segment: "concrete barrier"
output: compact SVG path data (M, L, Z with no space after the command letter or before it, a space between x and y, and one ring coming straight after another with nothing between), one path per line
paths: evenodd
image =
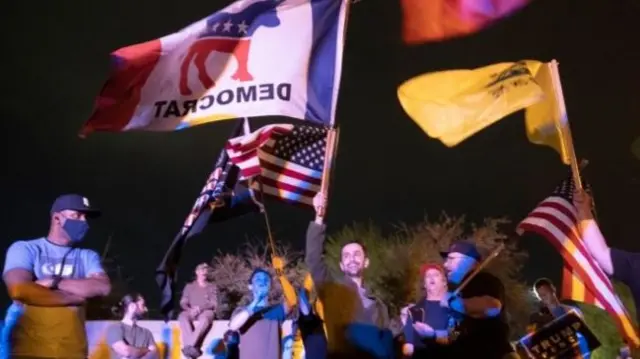
M181 354L182 342L181 332L177 321L171 321L167 323L160 321L138 321L139 325L150 330L153 335L160 352L160 359L182 359L186 358ZM108 326L117 322L113 321L87 321L86 328L89 350L89 359L109 359L108 347L105 341L105 332ZM205 338L203 346L203 355L199 358L206 359L218 359L223 357L218 349L216 355L216 348L223 335L228 330L228 321L215 321L211 329ZM283 359L304 359L304 353L296 358L292 358L293 337L291 334L291 321L286 321L282 326L284 352Z

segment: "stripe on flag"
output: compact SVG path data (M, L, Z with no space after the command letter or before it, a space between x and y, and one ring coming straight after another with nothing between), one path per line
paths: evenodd
M333 125L341 77L348 1L324 0L237 0L225 7L189 25L183 29L154 40L121 48L112 53L113 70L97 98L94 111L81 130L81 137L97 131L119 132L126 131L174 131L219 121L243 117L270 116L284 116L324 125Z
M243 179L253 179L251 187L267 196L293 203L298 203L311 206L313 198L320 189L322 178L326 145L327 128L308 125L277 124L265 126L258 130L247 135L234 138L228 141L226 147L231 161L239 167Z
M517 233L532 232L544 237L559 251L564 260L566 267L565 271L571 271L571 273L563 273L564 278L570 277L569 284L563 285L563 293L565 289L570 292L564 294L573 299L596 305L605 310L613 317L621 332L628 342L637 346L640 345L640 340L629 315L619 298L615 293L612 283L589 253L580 237L578 225L577 211L573 204L573 195L575 186L571 177L561 182L552 194L538 205L517 227ZM594 298L590 303L590 296Z
M574 301L597 306L601 308L604 308L602 304L598 301L591 291L587 289L584 283L580 278L578 274L565 264L563 268L563 276L561 292L561 297Z

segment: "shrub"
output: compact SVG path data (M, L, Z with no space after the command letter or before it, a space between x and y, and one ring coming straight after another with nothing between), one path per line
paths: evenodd
M384 236L379 228L372 224L363 226L357 224L346 228L331 237L326 247L329 263L334 271L338 271L338 262L342 244L357 239L366 245L370 260L370 264L365 276L372 291L389 305L391 315L397 315L402 307L409 303L414 303L422 294L422 282L419 276L419 266L426 262L435 262L442 263L440 252L447 249L451 242L458 239L472 239L483 254L487 254L508 238L499 228L509 222L503 219L486 219L482 225L467 225L463 217L457 218L442 215L438 221L430 221L426 219L414 226L400 225L392 235ZM491 262L487 269L502 280L507 290L507 308L513 335L518 336L522 335L531 311L531 307L526 285L520 278L520 272L527 255L513 244L508 244L498 257Z
M595 306L583 304L578 304L584 314L586 324L592 331L602 344L602 347L596 350L591 357L593 359L605 359L616 358L619 349L623 344L619 331L612 317L605 311ZM635 319L635 310L632 297L628 288L624 285L614 281L614 286L625 307L629 309L631 317ZM632 356L634 358L639 357L640 350L636 350Z
M240 254L224 254L220 253L214 257L211 264L212 268L212 276L219 290L219 306L217 312L218 318L229 318L235 307L246 305L250 302L251 294L248 287L249 277L253 270L258 267L268 270L275 279L275 273L271 264L271 257L264 245L249 242ZM301 286L306 272L300 257L303 253L290 250L287 246L278 245L276 250L285 262L285 274L294 286ZM282 298L282 290L279 281L274 279L272 292L269 299L273 302L278 301Z
M421 282L419 278L419 266L426 261L442 261L438 252L447 248L451 241L462 237L467 233L477 243L480 250L486 254L507 238L498 228L508 221L500 219L488 219L480 226L466 226L464 218L454 218L443 215L438 222L424 221L414 226L402 225L392 234L386 236L379 228L372 224L365 225L357 224L347 227L328 238L326 249L326 258L331 269L337 274L340 249L344 243L353 240L358 240L366 245L371 264L366 272L366 279L373 292L387 303L393 316L398 315L400 307L417 300L421 292ZM250 273L257 266L272 270L264 246L249 244L241 255L219 254L213 259L212 266L216 283L220 289L220 316L227 319L235 307L249 303L250 294L247 286ZM516 335L522 334L530 313L526 284L520 280L519 276L526 254L510 243L487 269L501 278L507 289L508 311L513 330ZM287 263L286 274L294 285L300 286L306 272L301 259L302 253L294 252L287 248L277 250ZM278 300L281 296L281 288L276 280L271 300Z

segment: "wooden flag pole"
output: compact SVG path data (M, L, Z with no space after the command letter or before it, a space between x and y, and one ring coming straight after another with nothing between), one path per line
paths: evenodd
M327 135L323 169L320 192L324 194L325 198L328 198L328 192L335 159L337 153L339 134L339 128L330 128L327 133ZM320 214L324 216L326 213L326 205L325 203L324 213Z
M250 193L254 201L259 208L263 216L265 223L267 234L267 243L268 247L271 251L272 255L277 256L275 241L273 237L273 233L271 228L270 219L267 211L265 202L264 189L261 176L258 176L258 183L260 190L260 200L258 201L254 196L253 192ZM250 121L249 117L243 117L243 135L251 134L251 128ZM251 184L250 182L246 184L251 190Z
M333 170L334 161L337 153L339 134L339 129L335 124L335 114L336 110L337 96L334 96L334 102L331 117L331 127L327 133L327 139L321 184L320 193L323 193L327 202L328 202L328 192ZM350 10L351 5L360 1L361 0L342 0L345 5L343 36L346 37ZM325 206L319 214L323 216L326 214L328 203L325 203Z
M574 182L577 189L582 190L583 186L580 174L580 165L577 159L574 146L568 119L558 67L558 63L555 59L547 64L549 68L557 102L557 112L554 117L554 123L558 132L562 149L568 154Z

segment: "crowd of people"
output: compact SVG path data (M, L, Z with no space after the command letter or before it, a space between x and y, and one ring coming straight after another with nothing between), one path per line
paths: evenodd
M365 245L356 241L343 244L339 265L341 275L332 275L323 254L326 237L325 214L326 200L322 192L314 198L315 218L310 222L306 235L305 263L309 272L301 288L295 288L283 273L284 261L275 255L271 258L277 279L265 268L255 268L249 279L250 303L234 310L223 339L226 357L244 359L282 359L281 327L286 318L293 318L293 330L302 341L306 359L433 358L470 358L501 359L526 357L510 341L505 288L500 279L483 269L483 257L471 240L465 239L454 242L442 256L442 263L425 263L420 270L425 296L402 309L399 319L401 326L393 326L387 305L368 290L364 275L370 260ZM8 358L54 358L75 359L87 358L87 342L84 325L84 304L89 299L110 293L110 282L96 252L81 247L89 227L87 219L97 218L100 214L85 197L73 194L60 196L51 207L49 233L42 238L14 242L7 251L4 265L3 278L13 303L8 310L3 331L2 353ZM216 316L218 289L205 262L195 268L196 279L184 287L178 320L183 338L183 355L188 358L199 358L203 353L204 339ZM583 238L592 256L607 274L630 287L636 306L640 305L640 254L609 248L592 215L589 195L580 191L574 197ZM121 301L118 311L122 319L106 330L106 341L112 358L158 358L158 351L152 333L137 322L147 311L144 297L139 294L127 294ZM532 333L568 313L582 316L578 308L560 303L553 282L542 278L533 285L540 302L540 310L531 316L529 329ZM279 281L283 291L283 299L277 303L268 302L274 279ZM569 358L589 356L577 332L576 346Z

